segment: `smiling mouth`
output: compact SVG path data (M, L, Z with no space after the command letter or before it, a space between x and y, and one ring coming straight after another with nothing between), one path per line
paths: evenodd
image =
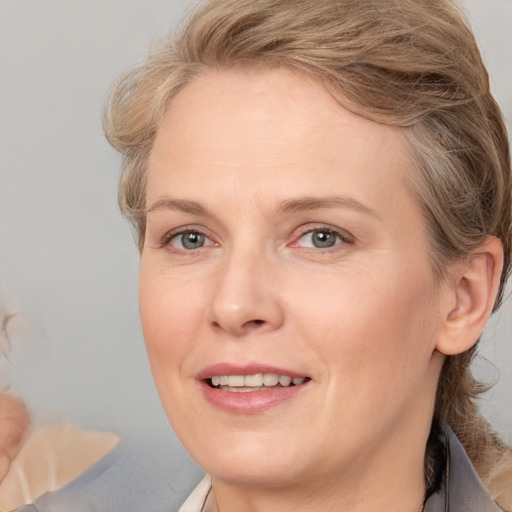
M282 387L287 387L300 386L311 379L308 377L293 377L286 375L281 375L273 373L260 373L249 375L216 375L205 380L208 386L212 388L230 392L251 392L271 390Z

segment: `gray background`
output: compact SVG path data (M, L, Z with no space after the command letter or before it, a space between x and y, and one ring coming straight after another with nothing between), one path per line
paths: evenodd
M106 91L116 74L144 56L149 45L176 23L193 2L182 0L0 0L0 300L3 313L17 313L7 328L13 348L8 363L0 367L2 383L25 397L38 421L70 418L82 427L112 430L132 439L145 439L173 449L176 445L158 401L146 359L137 312L136 295L138 256L129 228L117 210L116 189L120 160L103 138L100 117ZM489 69L494 90L510 124L512 119L512 0L466 0L465 4ZM508 300L499 316L489 325L482 346L477 373L496 384L482 403L492 423L512 441L512 299Z

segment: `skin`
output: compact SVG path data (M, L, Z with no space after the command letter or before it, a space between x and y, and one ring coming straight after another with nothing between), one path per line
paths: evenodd
M167 416L187 450L212 477L213 487L206 509L228 511L418 511L424 495L423 458L432 415L436 384L444 357L435 348L450 343L445 320L457 307L456 277L437 286L428 255L428 239L421 209L406 183L412 160L400 129L366 120L341 107L322 86L309 78L285 69L209 71L184 88L171 103L159 129L150 157L147 180L147 231L141 259L139 295L141 319L153 374ZM285 368L312 379L290 399L256 414L238 414L218 409L205 399L197 375L206 366L222 362L240 365L262 363ZM205 234L205 246L190 250L183 247L182 233L191 231ZM331 248L316 248L311 234L328 231L337 240ZM194 208L177 206L175 201L195 201Z
M2 482L9 470L11 462L16 456L20 450L27 435L30 427L30 417L26 406L21 399L7 392L2 392L0 395L0 482Z

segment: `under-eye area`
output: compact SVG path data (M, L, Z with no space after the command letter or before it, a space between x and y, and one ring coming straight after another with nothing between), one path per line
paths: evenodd
M238 392L246 392L268 390L278 387L289 387L302 385L311 380L309 377L292 377L288 375L271 373L261 373L249 375L220 375L205 379L208 386L225 391Z

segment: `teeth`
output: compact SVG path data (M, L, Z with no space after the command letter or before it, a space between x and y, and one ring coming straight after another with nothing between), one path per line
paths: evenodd
M289 386L292 380L292 378L288 376L284 375L280 375L279 378L279 383L284 387Z
M237 375L212 376L211 380L213 387L224 386L232 388L240 388L236 390L242 392L249 391L253 391L264 386L267 387L273 387L279 384L284 387L290 386L290 384L299 385L306 381L306 377L299 377L293 378L287 375L281 375L270 373L265 374Z
M247 387L260 387L264 384L263 375L264 374L257 374L253 375L249 375L245 376L244 382L244 386Z
M230 387L244 387L245 385L245 377L243 376L229 376L227 377L228 381L227 385Z
M268 386L275 386L278 384L279 380L279 375L277 374L264 374L263 377L263 385Z

